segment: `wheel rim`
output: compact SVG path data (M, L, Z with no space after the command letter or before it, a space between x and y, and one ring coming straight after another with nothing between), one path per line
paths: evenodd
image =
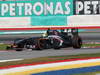
M39 49L43 49L44 48L44 44L43 40L45 39L39 39L38 44Z

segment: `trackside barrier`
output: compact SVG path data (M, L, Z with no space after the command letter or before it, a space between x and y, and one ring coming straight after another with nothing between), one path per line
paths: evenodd
M83 27L84 28L85 27L90 28L94 26L95 28L96 26L100 28L100 23L99 18L100 20L100 15L74 15L72 16L68 16L67 20L68 22L68 26L71 27Z
M26 64L17 66L5 67L3 68L2 66L0 69L0 75L70 75L74 74L81 73L91 72L100 71L100 57L97 57L93 58L79 59L72 59L59 61L53 62L39 63L24 65Z
M48 26L38 25L32 25L31 20L31 18L29 17L0 17L0 30L18 30L16 31L20 30L24 31L22 30L47 30L48 28L55 29L70 29L74 28L83 29L91 29L100 28L100 23L99 18L100 20L100 15L74 15L66 17L66 22L68 23L64 26L65 25L57 25L59 26L55 25L57 26L53 25Z

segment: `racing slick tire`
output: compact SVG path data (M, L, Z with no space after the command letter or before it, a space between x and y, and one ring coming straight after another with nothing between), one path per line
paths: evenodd
M58 50L62 47L58 44L60 44L60 41L56 39L53 39L53 48L56 50Z
M73 36L72 41L72 45L74 49L80 49L82 45L82 41L81 37L77 36Z
M45 39L38 39L36 45L36 50L43 50L45 47Z

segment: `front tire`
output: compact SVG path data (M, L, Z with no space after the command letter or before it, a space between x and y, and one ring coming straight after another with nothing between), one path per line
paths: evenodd
M53 38L53 47L55 50L59 50L61 48L60 43L60 41L56 39Z

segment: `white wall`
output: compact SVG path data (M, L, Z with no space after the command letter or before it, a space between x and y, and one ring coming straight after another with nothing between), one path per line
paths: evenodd
M30 17L0 17L0 28L24 28L32 26L31 25L31 21Z
M80 26L84 26L82 27L86 26L84 27L89 26L100 26L100 15L76 15L72 16L68 16L68 26L76 27Z

